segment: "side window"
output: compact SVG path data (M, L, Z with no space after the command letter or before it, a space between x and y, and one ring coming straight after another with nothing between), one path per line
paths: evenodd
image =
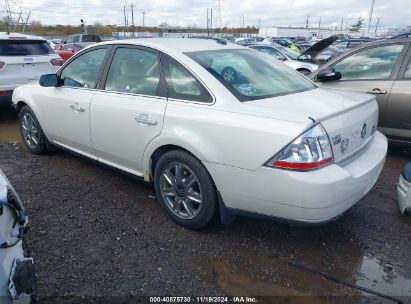
M345 58L334 66L334 69L342 74L341 80L362 80L360 79L368 80L377 79L382 80L389 79L390 75L399 56L403 48L402 43L397 45L391 45L371 48L356 53Z
M79 35L75 35L73 38L73 43L75 43L79 42Z
M265 47L261 48L261 51L265 53L267 53L271 55L276 58L276 59L281 60L281 61L286 59L279 51L273 48L268 48Z
M118 48L113 58L106 81L105 89L111 91L124 92L147 95L157 95L160 79L159 63L157 55L149 51L133 48Z
M97 83L100 70L107 51L106 47L90 51L76 58L65 67L60 76L63 81L63 86L74 87L95 88Z
M73 36L70 36L66 38L65 43L73 43Z
M163 56L163 61L165 72L165 76L167 85L168 97L170 98L186 100L204 102L211 102L211 97L207 91L195 78L192 74L179 63L172 59L167 56Z
M407 67L404 75L404 79L408 79L411 80L411 57Z

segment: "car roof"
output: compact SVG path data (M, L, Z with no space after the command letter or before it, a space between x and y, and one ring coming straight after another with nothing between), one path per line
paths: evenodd
M169 50L176 51L181 53L190 52L206 51L215 50L240 49L248 49L248 48L236 44L221 42L212 39L182 38L143 38L139 39L134 39L110 41L102 42L97 45L110 44L122 44L139 45L153 48L161 50Z
M14 33L0 32L0 40L11 40L9 39L16 40L41 40L46 41L46 39L42 37L33 35L30 35L18 33Z

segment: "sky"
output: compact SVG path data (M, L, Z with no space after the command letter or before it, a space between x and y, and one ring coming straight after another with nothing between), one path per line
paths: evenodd
M21 10L26 13L31 10L30 21L38 20L43 24L64 24L78 25L83 18L87 24L100 23L114 25L124 25L124 18L123 9L127 4L129 21L131 25L131 5L134 5L134 25L142 25L144 12L146 26L156 26L165 22L171 26L193 26L206 27L206 20L207 8L213 8L214 27L222 26L235 27L242 26L243 22L245 26L305 26L307 17L311 26L318 26L320 19L322 26L339 27L343 21L344 26L349 26L357 21L360 16L367 20L371 3L371 0L136 0L57 0L9 0L10 4L16 13ZM379 27L400 27L411 26L411 0L375 0L373 15L371 26L375 26L379 17ZM218 16L218 5L220 1L221 20ZM4 6L3 2L8 0L1 0L0 4Z

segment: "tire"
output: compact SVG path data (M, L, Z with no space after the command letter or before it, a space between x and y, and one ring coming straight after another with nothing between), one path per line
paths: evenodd
M210 175L202 163L190 154L180 150L174 150L166 153L158 160L154 173L154 184L157 197L164 209L173 220L180 225L190 229L197 230L206 227L211 223L217 212L217 198L215 186Z
M306 76L308 76L310 74L312 74L310 73L312 72L307 69L298 69L297 71Z
M237 83L238 81L238 74L234 68L230 66L225 66L221 72L221 74L224 80L231 84Z
M43 154L47 152L47 147L46 142L47 140L37 119L33 112L28 106L24 106L21 110L19 114L19 118L20 132L23 140L26 146L29 151L35 154Z

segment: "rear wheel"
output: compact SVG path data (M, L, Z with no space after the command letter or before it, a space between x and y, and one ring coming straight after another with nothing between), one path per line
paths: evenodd
M36 154L43 154L47 151L46 142L46 138L36 117L32 110L28 106L24 106L21 110L19 114L19 120L21 135L24 142L29 151Z
M215 188L212 180L209 174L203 165L194 157L188 153L178 150L174 150L166 153L160 158L156 166L154 174L154 181L156 194L161 204L165 210L174 221L181 225L191 229L200 229L208 225L212 220L216 212L217 198Z

